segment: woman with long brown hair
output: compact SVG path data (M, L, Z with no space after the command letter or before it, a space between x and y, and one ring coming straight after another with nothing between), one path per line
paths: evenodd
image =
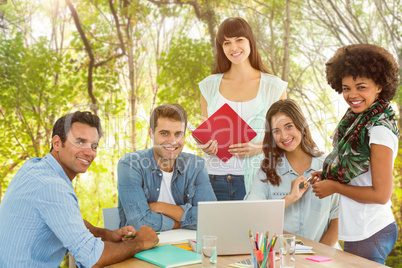
M315 195L306 179L313 172L321 169L324 159L323 153L318 150L310 132L307 121L303 114L299 105L294 100L286 99L273 103L266 116L266 132L263 143L264 158L261 164L261 168L254 181L250 194L245 198L248 200L285 199L285 211L284 230L332 246L337 245L338 233L338 201L339 197L335 195L321 200Z
M219 27L216 39L217 54L216 59L216 66L212 74L199 83L201 94L201 109L204 120L226 103L234 110L257 132L257 136L249 143L231 144L229 152L234 156L226 162L221 161L216 155L219 148L217 141L210 141L200 147L205 153L206 164L212 186L218 200L242 200L251 187L252 181L263 157L261 145L264 134L265 115L271 104L280 99L286 98L286 90L287 83L275 76L271 75L263 63L257 49L256 39L249 24L244 19L236 17L224 20Z

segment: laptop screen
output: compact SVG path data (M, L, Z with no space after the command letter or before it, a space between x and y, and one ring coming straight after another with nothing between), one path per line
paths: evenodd
M230 201L198 202L197 235L197 252L201 254L202 244L202 235L216 235L218 238L218 255L226 255L251 254L251 248L249 236L249 229L255 234L257 231L265 234L268 230L271 238L275 234L279 235L283 233L283 228L285 201L282 199L276 200L240 201Z

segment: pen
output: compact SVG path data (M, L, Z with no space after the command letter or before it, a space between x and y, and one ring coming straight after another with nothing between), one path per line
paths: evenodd
M249 237L251 246L252 254L253 259L254 263L257 263L256 252L255 241L253 239L253 235L251 230L249 230Z
M132 238L136 237L136 235L126 235L125 238ZM156 233L158 235L161 233L158 233L160 232Z
M299 184L299 188L301 189L305 187L304 186L312 179L312 176L308 177L308 178L306 182L302 182Z
M276 235L272 245L271 249L272 251L274 247L277 240L277 236Z

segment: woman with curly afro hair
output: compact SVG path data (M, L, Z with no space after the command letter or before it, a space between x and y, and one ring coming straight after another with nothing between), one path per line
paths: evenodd
M326 74L329 85L340 94L342 93L346 102L350 107L339 123L335 130L333 141L333 150L325 159L322 172L316 172L313 190L320 199L335 193L340 193L339 208L339 239L345 241L344 251L384 264L387 256L394 247L398 234L397 226L391 208L391 198L393 183L393 164L397 154L399 133L394 112L389 102L396 93L398 82L398 66L393 56L386 49L373 45L363 44L345 46L337 50L335 54L326 64Z

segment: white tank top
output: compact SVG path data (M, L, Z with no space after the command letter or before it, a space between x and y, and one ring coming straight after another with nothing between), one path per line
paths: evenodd
M232 157L226 162L221 161L216 155L207 155L205 154L204 158L205 158L208 174L219 175L224 175L228 174L237 175L244 175L243 164L243 159L236 157ZM248 123L251 121L252 113L253 108L257 99L257 97L249 101L243 102L235 102L228 100L222 96L219 91L216 106L217 110L226 103L246 122Z

